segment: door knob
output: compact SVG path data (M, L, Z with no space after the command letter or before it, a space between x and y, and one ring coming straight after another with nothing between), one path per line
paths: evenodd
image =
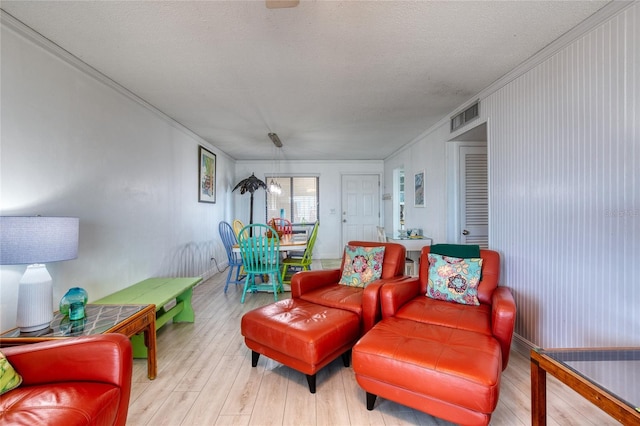
M465 235L465 236L470 234L470 233L469 231L465 229L465 230L462 231L462 234Z

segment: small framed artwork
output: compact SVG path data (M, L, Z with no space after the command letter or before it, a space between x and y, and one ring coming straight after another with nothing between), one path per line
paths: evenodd
M423 170L414 175L414 207L425 207L425 171Z
M216 203L216 155L200 145L199 150L199 194L198 201L208 203Z

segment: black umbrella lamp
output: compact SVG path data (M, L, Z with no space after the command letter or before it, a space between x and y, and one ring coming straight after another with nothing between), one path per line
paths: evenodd
M250 220L249 224L253 224L253 210L254 192L260 188L267 190L267 186L266 183L256 177L253 172L251 176L240 181L234 188L232 192L240 188L240 195L249 192L250 194Z

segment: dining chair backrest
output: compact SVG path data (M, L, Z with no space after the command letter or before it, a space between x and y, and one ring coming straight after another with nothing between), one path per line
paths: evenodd
M377 227L377 232L378 242L387 242L387 239L384 227L378 226Z
M226 251L228 259L230 265L235 264L241 264L242 262L241 258L237 252L233 252L233 246L238 244L237 238L235 233L232 227L229 223L225 221L221 221L219 224L219 233Z
M285 235L292 235L293 231L292 223L288 219L282 218L273 218L269 221L269 225L276 230L280 236Z
M226 294L229 284L233 283L237 285L241 284L245 275L243 272L241 254L233 251L234 245L237 245L237 240L236 235L231 225L225 221L219 222L219 232L228 257L228 271L225 284L224 291Z
M279 274L280 268L280 255L279 248L280 242L279 238L268 237L268 235L277 235L274 229L267 225L263 224L253 224L244 227L239 234L238 241L240 251L242 258L245 271L250 274L267 274L274 273Z
M243 222L237 219L233 221L233 230L237 238L243 227L245 226Z
M302 263L306 263L311 264L313 250L317 236L318 231L319 227L319 221L316 221L313 228L307 241L307 246L303 254Z

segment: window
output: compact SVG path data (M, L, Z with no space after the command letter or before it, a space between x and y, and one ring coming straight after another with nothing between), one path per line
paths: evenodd
M266 216L267 220L274 217L281 217L281 209L284 214L284 218L288 219L293 223L312 223L318 220L319 192L319 177L303 177L299 176L293 177L274 177L266 176L266 181L269 188L272 181L276 184L280 186L281 190L278 194L275 191L267 192L266 203Z

